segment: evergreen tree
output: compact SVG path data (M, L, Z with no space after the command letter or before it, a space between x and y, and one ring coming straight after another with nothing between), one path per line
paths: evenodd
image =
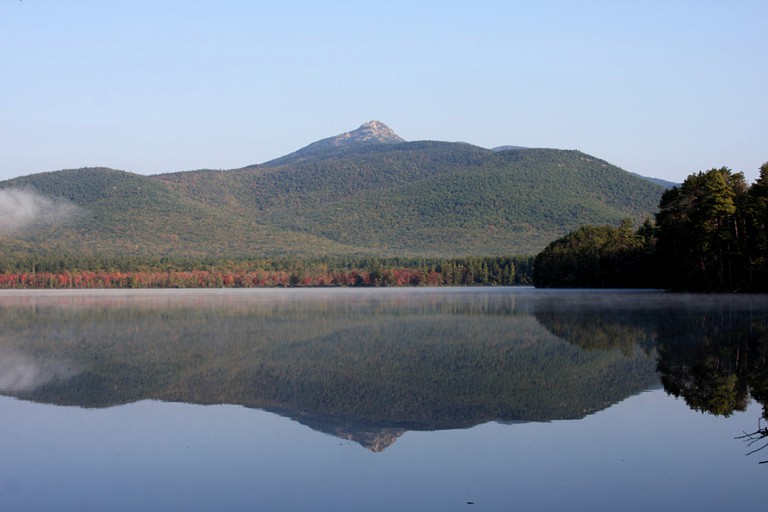
M751 289L768 290L768 162L761 166L759 177L749 190L745 208L747 245L747 274Z
M663 271L671 288L692 290L711 291L739 290L743 285L742 271L743 265L741 248L745 234L741 232L738 206L745 200L747 187L742 173L733 173L725 167L690 175L679 188L675 187L663 194L656 219L659 257L666 267Z

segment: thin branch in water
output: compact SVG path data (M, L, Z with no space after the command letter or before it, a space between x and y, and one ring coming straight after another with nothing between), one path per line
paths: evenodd
M744 435L736 437L736 439L744 440L747 444L748 448L753 446L756 443L768 437L768 427L762 427L759 419L758 422L758 429L750 433L744 432ZM748 452L746 455L751 455L768 447L768 441L764 444ZM764 461L760 461L759 464L763 464L768 463L768 460Z

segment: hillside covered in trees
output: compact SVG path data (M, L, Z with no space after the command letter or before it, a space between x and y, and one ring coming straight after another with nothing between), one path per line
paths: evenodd
M618 227L585 225L552 242L535 259L534 285L541 287L650 287L680 290L718 292L768 292L768 162L761 167L759 179L750 186L745 181L743 174L734 172L727 168L718 168L690 175L680 187L673 187L662 195L654 223L646 222L635 232L628 220Z
M627 217L639 222L654 213L664 187L578 151L516 148L495 151L463 143L425 141L405 142L380 123L368 123L360 129L321 141L272 162L230 170L203 170L147 176L106 168L71 169L31 175L0 182L0 259L7 267L23 262L28 270L41 261L124 261L134 259L160 261L300 260L330 258L438 258L499 257L534 254L544 248L548 242L584 224L614 224Z

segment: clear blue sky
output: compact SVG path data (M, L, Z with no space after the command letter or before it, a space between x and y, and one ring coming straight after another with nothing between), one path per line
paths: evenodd
M390 1L386 2L102 0L0 0L0 178L85 166L106 166L145 174L208 168L235 168L276 158L321 138L348 131L373 118L384 122L407 140L463 141L482 146L514 145L578 149L636 173L677 181L696 171L727 165L755 180L760 165L768 160L768 0L699 1Z

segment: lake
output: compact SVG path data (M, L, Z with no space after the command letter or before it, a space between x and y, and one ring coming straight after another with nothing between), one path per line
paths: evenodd
M7 291L0 294L0 511L475 511L642 511L760 511L768 498L767 438L739 438L765 428L768 399L768 296L695 295L637 291L565 291L522 288L402 288L394 289L328 289Z

